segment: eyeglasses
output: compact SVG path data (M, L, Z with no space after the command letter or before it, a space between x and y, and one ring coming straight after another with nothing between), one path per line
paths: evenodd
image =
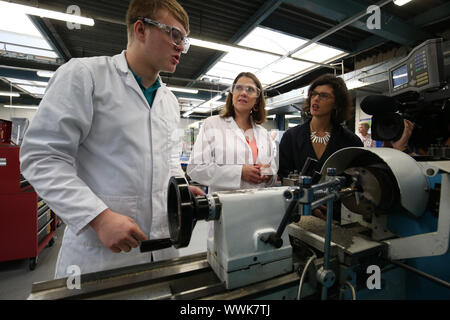
M240 93L245 90L246 94L250 97L259 97L261 93L261 90L258 88L257 87L248 85L249 86L239 85L235 85L237 84L233 85L231 92L234 94L236 93Z
M310 98L313 98L318 95L320 100L325 100L329 99L333 97L334 96L328 93L322 92L320 92L312 91L310 94Z
M138 17L131 22L134 23L139 20L157 27L163 31L169 34L173 43L177 46L181 45L183 42L183 49L182 53L186 54L188 52L190 45L190 41L188 37L184 36L182 31L179 29L173 26L169 26L165 24L153 20L145 17Z

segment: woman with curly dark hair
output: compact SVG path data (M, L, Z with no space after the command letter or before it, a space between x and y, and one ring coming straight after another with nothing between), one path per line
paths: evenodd
M363 147L363 143L357 135L342 126L341 123L349 117L352 109L352 98L343 80L331 74L326 74L321 76L312 82L308 90L308 96L302 109L302 118L307 119L304 123L288 130L284 134L281 140L279 148L279 169L278 173L282 178L287 177L290 172L297 171L301 173L306 161L309 157L318 161L314 171L319 171L328 157L338 150L348 147ZM321 218L325 218L324 211L327 210L324 207L314 210L313 214ZM340 221L340 213L339 206L335 206L333 218Z
M280 143L280 157L278 174L282 177L286 177L290 172L297 171L300 173L308 157L318 160L316 170L320 169L327 158L336 151L346 147L356 146L357 147L363 147L362 142L357 135L342 126L341 123L348 118L352 105L352 98L343 80L331 74L325 74L313 81L310 85L308 91L308 96L302 109L302 117L307 120L303 124L287 130L283 136Z

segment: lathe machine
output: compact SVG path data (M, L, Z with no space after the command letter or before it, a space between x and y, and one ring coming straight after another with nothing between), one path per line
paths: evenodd
M156 250L170 246L180 248L188 246L197 221L208 220L214 226L207 241L207 252L159 262L82 275L79 289L68 289L68 278L33 284L29 299L360 299L450 299L450 265L449 242L450 220L450 161L419 162L402 152L387 148L346 148L335 153L324 164L319 182L313 184L310 176L300 176L294 185L262 189L219 192L200 197L192 197L184 178L172 177L168 189L168 215L170 238L153 240L141 244L141 251ZM327 206L327 220L322 220L312 215L314 209L323 205ZM337 201L342 204L341 221L333 221L333 204Z

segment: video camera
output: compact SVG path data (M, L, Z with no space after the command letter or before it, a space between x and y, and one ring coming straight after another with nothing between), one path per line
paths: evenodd
M431 39L414 48L408 56L389 69L389 90L390 96L378 95L372 95L365 97L361 103L362 110L366 113L372 115L372 139L380 141L396 141L401 138L404 128L404 118L414 123L414 129L408 144L409 148L419 154L425 154L450 159L450 148L441 146L442 150L436 147L446 141L450 135L450 109L449 105L450 91L448 84L450 73L448 69L450 64L444 63L443 44L442 39Z

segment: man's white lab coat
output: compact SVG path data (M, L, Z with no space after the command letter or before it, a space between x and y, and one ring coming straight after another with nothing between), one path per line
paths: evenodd
M162 83L156 94L151 109L126 62L125 51L116 56L73 59L59 68L49 83L47 91L25 136L21 149L21 171L48 205L67 225L57 263L55 278L68 277L67 268L71 265L77 265L85 273L150 262L150 253L142 254L137 247L128 253L114 253L104 246L88 223L107 208L132 218L150 239L169 237L167 221L167 188L170 175L183 175L179 161L180 152L178 139L179 105L174 95ZM153 252L155 261L179 255L174 248Z

